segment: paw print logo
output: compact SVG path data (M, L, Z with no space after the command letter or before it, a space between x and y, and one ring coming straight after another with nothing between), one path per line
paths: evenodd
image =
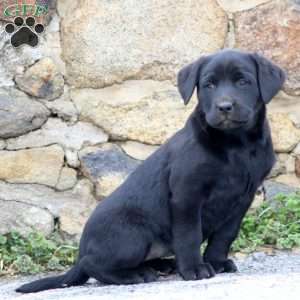
M10 39L12 46L16 48L21 46L22 45L26 44L32 47L34 47L38 45L39 39L39 34L40 34L44 32L44 26L41 24L36 24L35 18L31 17L27 17L25 21L22 17L17 17L14 19L14 23L9 23L5 26L5 30L9 35L10 33Z

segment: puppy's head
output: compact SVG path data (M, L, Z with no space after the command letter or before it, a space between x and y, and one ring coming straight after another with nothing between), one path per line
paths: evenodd
M284 72L277 66L265 58L257 54L245 53L233 50L224 50L215 54L201 58L181 70L178 75L178 89L186 105L189 101L196 86L199 103L197 109L204 113L205 119L209 126L222 130L227 130L239 128L248 128L253 126L256 119L255 117L260 108L269 102L281 88L284 82L285 78Z

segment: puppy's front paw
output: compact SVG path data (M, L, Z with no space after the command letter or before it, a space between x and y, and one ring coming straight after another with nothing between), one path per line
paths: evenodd
M233 273L238 271L237 267L234 262L230 259L228 259L224 261L209 261L209 262L214 269L215 272L218 273Z
M192 269L187 269L180 271L180 274L184 280L199 280L207 278L211 278L211 277L215 276L215 272L211 265L208 263L202 263Z

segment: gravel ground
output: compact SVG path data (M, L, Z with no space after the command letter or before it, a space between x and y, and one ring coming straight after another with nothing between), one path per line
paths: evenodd
M24 277L13 279L0 279L0 300L59 300L63 299L70 300L99 300L103 299L108 300L147 300L162 299L166 300L171 299L177 300L192 299L200 296L207 300L246 300L250 299L263 300L298 300L300 296L300 254L284 253L277 253L274 257L261 252L250 255L246 258L235 260L239 268L239 272L234 274L221 274L209 280L195 281L186 282L181 280L178 276L170 276L166 278L161 278L158 282L145 284L125 286L104 286L92 281L82 287L52 290L34 294L21 295L14 292L14 289L23 283L36 278L37 277Z

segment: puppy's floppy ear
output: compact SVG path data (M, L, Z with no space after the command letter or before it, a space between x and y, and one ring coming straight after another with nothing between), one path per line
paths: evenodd
M177 77L178 89L184 101L184 104L187 105L189 101L193 94L195 88L198 82L199 77L200 69L204 62L206 58L207 57L201 57L201 58L194 62L186 66L180 70Z
M274 64L269 60L262 56L256 53L255 52L252 56L256 64L257 70L257 74L258 82L262 100L267 104L276 95L283 85L285 80L285 73L281 68Z

